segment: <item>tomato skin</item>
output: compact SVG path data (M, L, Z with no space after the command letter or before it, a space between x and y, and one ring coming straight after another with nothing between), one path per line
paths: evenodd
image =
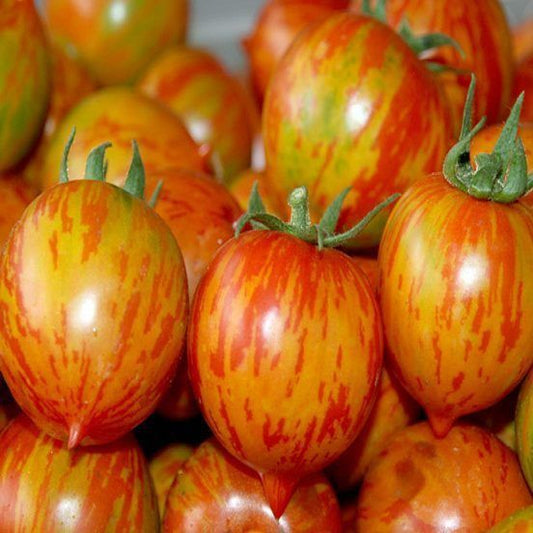
M323 475L314 475L303 481L296 491L284 514L278 519L274 518L266 502L259 478L254 471L240 463L227 453L215 439L210 439L199 446L195 452L183 466L169 492L163 523L163 532L186 531L260 531L264 533L292 532L311 533L318 531L327 531L331 533L340 533L341 529L340 509L334 491Z
M238 173L249 166L251 158L253 135L248 98L238 80L227 72L213 54L201 49L182 46L176 46L168 49L152 62L136 85L141 92L164 104L183 121L196 143L208 151L213 170L220 180L227 183Z
M517 64L524 60L529 55L533 54L533 19L531 17L512 27L512 33L514 57Z
M332 16L302 33L281 61L271 81L263 109L263 133L267 169L272 177L272 184L283 198L296 186L306 185L310 193L311 217L317 221L325 209L342 190L349 186L354 186L344 202L338 229L347 229L359 220L381 201L393 193L403 191L414 181L429 173L440 169L452 135L451 117L448 103L435 78L400 37L390 28L374 19L346 12ZM376 246L389 210L383 210L358 237L358 246Z
M29 206L9 237L0 262L0 369L13 395L25 413L44 431L61 440L68 440L70 447L80 444L102 444L120 437L142 421L154 409L177 366L184 340L188 303L185 271L180 251L174 237L163 221L141 200L110 184L91 180L74 180L46 190Z
M292 236L278 232L253 230L229 241L219 250L199 284L192 306L188 335L188 359L191 382L205 417L215 435L229 452L261 473L264 480L277 476L294 481L331 463L354 439L361 429L373 404L382 362L382 334L379 314L373 293L364 275L349 257L335 250L318 248Z
M515 99L523 92L525 92L521 115L521 120L531 122L533 122L533 52L521 62L517 65L514 79L513 96Z
M462 424L455 426L444 439L435 437L429 425L425 422L408 427L397 434L373 464L364 481L359 496L356 524L356 531L371 531L377 533L395 531L458 531L483 532L517 510L532 503L533 499L524 480L515 454L489 432L478 427Z
M50 92L49 53L41 23L32 0L3 0L0 12L0 98L0 147L0 173L12 168L28 154L39 135L46 115Z
M386 4L387 21L393 27L397 29L405 18L416 35L438 32L448 35L457 41L464 53L464 59L459 51L450 46L439 47L424 53L422 57L465 71L465 74L444 73L438 76L439 80L444 86L454 112L457 136L460 130L463 108L471 78L471 71L475 73L477 80L476 98L474 104L476 121L486 115L489 123L503 119L507 112L511 92L514 66L511 29L500 0L487 0L481 3L464 0L453 1L453 8L448 0L388 0ZM353 0L354 7L358 12L362 0Z
M265 2L257 18L250 34L243 39L242 44L248 59L252 82L258 100L262 102L269 82L280 60L299 33L310 24L323 20L337 11L348 8L349 0L321 2L269 0Z
M174 443L163 448L154 456L150 460L148 464L151 477L153 481L155 491L157 496L159 512L160 517L163 518L165 509L167 496L176 476L180 471L184 463L194 453L194 448L186 444L178 443Z
M146 462L141 450L131 435L108 445L69 451L59 442L39 431L25 415L19 415L0 435L0 442L3 452L0 458L0 507L2 531L17 533L41 532L46 533L60 532L92 533L99 531L134 531L142 533L151 533L159 530L159 519L157 505Z
M69 168L73 179L84 177L85 164L88 152L100 144L109 141L112 145L106 152L108 162L107 181L119 186L123 186L131 160L131 145L133 138L138 142L147 176L154 171L177 166L202 171L206 170L206 162L195 142L191 138L181 121L155 101L126 87L110 87L90 94L76 105L61 123L51 141L44 160L39 183L42 189L56 185L64 148L73 128L76 128L76 135L69 154Z
M68 49L73 49L100 85L114 85L132 82L148 65L154 57L169 45L184 42L187 33L189 4L189 0L160 0L156 3L144 0L43 0L44 18L52 38Z
M515 424L516 430L516 435L517 451L525 477L530 487L533 491L533 458L532 454L533 442L533 373L531 370L521 386L517 404Z
M485 408L495 403L515 387L533 363L533 343L531 318L533 311L533 278L529 275L533 246L533 212L520 201L507 205L477 200L452 187L439 174L416 183L398 201L386 226L379 252L379 295L386 339L393 369L406 389L424 408L437 435L444 436L456 418Z

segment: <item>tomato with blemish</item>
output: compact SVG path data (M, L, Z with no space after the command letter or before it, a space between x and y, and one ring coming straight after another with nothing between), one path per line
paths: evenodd
M155 2L148 0L43 0L42 5L44 18L52 39L68 50L73 51L100 85L115 85L133 82L159 53L172 44L183 43L186 38L189 21L189 0L159 0Z
M111 184L93 179L83 179L59 184L46 190L29 205L9 236L0 263L0 369L14 397L26 414L47 433L73 446L109 442L125 434L147 417L155 408L176 369L184 341L188 307L186 276L181 252L170 229L145 201Z
M373 405L382 363L382 334L380 317L373 291L367 279L350 257L337 250L319 248L296 237L277 231L253 230L228 241L217 253L200 282L192 305L188 336L188 360L191 382L205 417L215 435L230 453L259 472L268 498L276 515L282 510L299 479L326 466L342 453L360 432Z
M397 433L373 464L364 481L359 494L355 523L356 531L376 533L398 531L427 532L440 531L482 533L514 512L533 503L533 498L522 475L516 455L491 433L475 426L460 424L456 426L443 438L436 438L427 421L409 427Z
M351 187L342 209L338 227L339 231L348 229L376 205L393 193L403 191L412 183L428 173L439 170L452 137L451 114L447 100L435 77L393 29L372 18L347 12L334 15L302 32L281 60L270 82L263 109L263 135L267 168L276 191L285 198L295 186L305 185L309 189L311 216L317 222L325 209L343 189ZM377 245L389 210L381 211L350 246L369 247Z
M421 58L456 69L438 73L437 78L444 87L454 114L457 134L460 127L463 107L472 72L479 82L475 107L475 116L477 120L486 115L489 123L495 122L502 119L506 113L511 95L514 67L511 28L500 0L485 0L481 2L466 0L459 0L452 2L448 0L386 0L386 21L397 30L405 19L415 35L434 33L441 33L455 39L461 50L451 46L443 46L423 52ZM353 9L359 11L362 0L352 0Z
M113 531L152 533L159 531L159 517L156 498L151 482L147 464L140 448L131 435L101 447L89 447L69 451L58 441L38 430L25 415L18 415L0 435L0 530L13 533L47 533L64 532L89 533Z
M19 163L30 151L40 134L45 118L50 95L50 81L49 52L41 22L37 13L33 0L3 0L0 11L0 144L0 172L6 171Z
M34 181L43 189L56 184L65 145L73 129L76 128L76 135L70 151L69 163L72 179L83 176L87 154L98 145L108 141L112 143L106 153L108 163L106 181L119 186L123 186L130 165L132 140L136 140L140 147L146 172L148 177L153 171L171 167L182 167L202 171L207 170L207 163L201 149L190 136L180 119L152 99L138 93L127 87L110 87L90 94L81 100L61 122L51 140L45 155L39 178Z
M258 476L252 469L240 463L223 449L216 440L210 439L200 445L194 453L183 465L168 494L166 509L163 519L163 532L201 531L218 532L224 531L274 533L310 533L319 532L340 533L342 529L339 505L333 489L323 475L316 474L302 481L283 515L276 519L269 508Z
M440 174L418 181L398 200L388 221L379 250L379 298L392 368L409 393L423 406L437 435L444 436L458 417L486 408L507 395L526 374L533 362L533 278L530 274L533 254L533 212L521 199L508 204L474 198L453 187Z
M249 166L251 158L253 135L249 106L244 89L238 80L226 70L216 56L203 49L181 46L168 49L153 61L136 84L139 91L163 104L180 118L197 144L203 146L207 152L213 171L221 181L228 183L236 174Z

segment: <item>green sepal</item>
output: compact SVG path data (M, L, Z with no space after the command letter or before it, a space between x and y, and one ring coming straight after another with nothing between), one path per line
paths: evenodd
M90 152L86 162L85 175L85 179L100 181L105 181L106 177L107 164L105 162L105 152L107 148L111 146L111 142L105 142L95 148Z
M160 179L157 183L155 188L148 202L148 205L153 209L155 209L159 196L163 186L163 179Z
M400 196L398 193L392 195L382 202L368 213L361 221L347 231L336 235L334 231L339 219L342 204L351 188L343 190L326 210L319 224L312 224L309 213L309 200L307 188L303 186L295 188L290 194L288 202L291 208L291 217L288 223L271 214L265 212L264 205L260 197L256 183L254 183L250 196L248 210L238 220L235 225L235 236L238 237L246 224L251 223L254 229L264 229L284 232L307 242L317 245L320 250L326 247L338 247L357 236L376 215Z
M69 181L68 168L68 161L69 153L75 137L76 129L72 128L71 132L68 139L64 149L60 166L59 177L59 183L66 183Z
M473 137L481 130L485 123L485 119L481 120L475 127L471 129L473 102L476 80L473 74L464 109L461 133L457 144L451 148L445 158L443 169L444 177L451 185L476 198L483 200L490 200L500 203L512 203L533 189L533 181L532 176L527 174L527 161L524 146L518 135L519 119L524 96L522 93L517 99L501 132L493 151L489 154L478 154L475 158L475 170L472 165L470 155L470 147Z
M123 189L135 196L142 199L144 198L145 180L145 174L144 167L136 140L132 140L132 149L133 153L131 162Z

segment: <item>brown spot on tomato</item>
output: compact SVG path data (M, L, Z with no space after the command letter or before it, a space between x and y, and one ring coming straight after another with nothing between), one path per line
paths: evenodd
M425 479L423 474L415 465L411 459L406 459L397 463L394 469L396 481L396 492L399 499L406 501L412 500L421 491L425 484Z

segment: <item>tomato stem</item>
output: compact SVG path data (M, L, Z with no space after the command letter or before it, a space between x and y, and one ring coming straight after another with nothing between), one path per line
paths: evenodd
M512 203L533 189L533 174L528 176L527 171L527 161L524 146L518 134L519 120L524 94L518 97L512 109L493 150L491 154L481 153L475 157L475 165L471 164L470 149L472 138L485 126L485 117L472 128L472 112L476 81L473 74L468 92L463 115L462 129L457 144L450 149L444 161L443 170L444 177L453 186L475 198L482 200L490 200L502 203Z
M338 247L357 236L378 213L398 198L399 194L393 194L374 208L360 221L348 231L338 234L334 233L340 214L343 202L351 188L344 189L325 211L323 216L318 224L313 224L309 212L309 200L307 188L303 186L296 188L290 193L288 202L291 208L291 217L288 223L271 214L267 213L259 193L257 182L254 182L250 196L248 209L235 224L235 235L238 236L245 226L250 223L254 229L259 229L279 231L290 234L307 242L317 245L319 249L326 247Z

